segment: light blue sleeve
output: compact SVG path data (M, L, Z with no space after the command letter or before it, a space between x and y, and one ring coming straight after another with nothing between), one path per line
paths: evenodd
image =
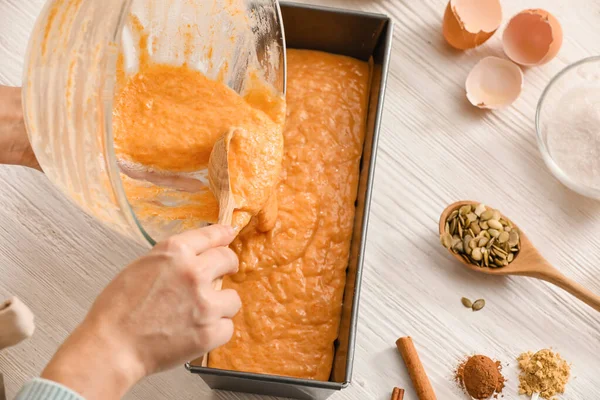
M24 385L19 392L14 400L85 400L84 398L72 390L55 382L39 378L35 378Z

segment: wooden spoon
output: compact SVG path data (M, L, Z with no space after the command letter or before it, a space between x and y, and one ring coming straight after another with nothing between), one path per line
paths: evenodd
M218 200L219 206L218 224L232 225L232 215L236 205L230 183L229 168L229 161L228 156L230 143L233 137L237 132L237 128L232 128L215 143L209 158L208 174L209 186L212 192Z
M600 311L600 297L581 285L568 278L560 272L546 260L542 256L521 230L519 230L521 247L514 259L509 265L497 268L480 267L476 265L468 263L459 255L449 249L450 253L465 266L474 271L492 275L515 275L532 277L546 281L555 285L563 289L598 311ZM459 201L447 207L441 214L439 224L439 230L440 234L445 233L445 223L450 213L456 209L464 205L480 204L472 201ZM503 217L506 221L510 220L504 216ZM513 226L518 226L513 223Z
M232 219L234 210L236 205L230 183L229 166L229 159L228 159L230 143L233 137L237 132L237 128L232 128L216 142L210 154L208 170L209 187L217 199L219 204L219 210L218 223L224 225L232 225ZM213 287L217 290L222 289L222 279L218 279L213 282Z

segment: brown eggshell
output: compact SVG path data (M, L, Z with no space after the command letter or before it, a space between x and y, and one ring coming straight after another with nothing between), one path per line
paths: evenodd
M513 61L521 65L528 66L533 66L545 64L554 58L560 49L563 39L563 34L561 25L555 17L547 11L540 9L529 9L521 12L514 16L509 22L503 34L502 40L505 54Z
M485 42L493 35L500 25L502 20L502 10L499 0L450 0L446 8L443 20L442 32L445 39L452 47L462 50L473 48Z

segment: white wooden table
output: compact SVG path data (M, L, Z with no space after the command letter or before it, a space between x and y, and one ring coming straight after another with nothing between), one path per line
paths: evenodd
M437 219L444 206L458 199L476 199L500 208L523 228L545 256L565 273L600 294L600 203L583 198L563 187L549 174L537 150L533 120L536 101L549 79L564 66L586 56L600 54L600 0L503 0L505 20L524 7L543 7L553 12L563 24L566 38L559 56L549 65L525 71L526 87L520 99L508 110L487 113L470 107L464 96L464 80L471 67L485 55L502 55L498 33L481 48L461 54L446 47L440 32L445 0L324 0L319 3L390 14L396 22L394 46L379 153L363 287L353 384L331 399L386 400L393 386L407 388L407 400L416 399L406 370L393 344L398 336L412 335L440 400L466 398L452 381L453 370L462 356L476 352L502 360L508 381L504 399L517 399L516 356L523 351L552 347L573 363L572 378L563 399L600 399L600 315L556 288L528 278L494 278L467 271L452 260L438 242ZM93 299L119 269L142 252L141 248L120 238L73 207L41 174L14 167L0 167L0 298L17 295L36 313L38 330L31 340L0 354L0 372L4 373L10 399L25 380L38 374L66 335L82 318ZM0 0L0 84L20 85L27 38L43 0ZM131 399L255 399L259 396L210 392L201 380L180 369L144 380L127 397ZM459 303L462 296L487 299L487 308L477 313L470 312ZM485 162L473 169L469 156L481 157ZM89 368L103 368L91 359Z

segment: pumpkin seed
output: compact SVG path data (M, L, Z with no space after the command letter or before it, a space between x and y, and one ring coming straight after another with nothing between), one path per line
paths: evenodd
M452 235L446 232L447 233L442 234L440 238L441 244L445 247L449 249L452 247L453 240Z
M513 253L509 253L507 256L507 262L509 263L513 261L514 259L514 255Z
M474 239L473 238L470 234L468 234L463 237L463 247L464 249L468 248L469 242Z
M475 221L470 224L470 229L474 235L480 235L478 234L482 231L481 228L477 222Z
M503 230L503 226L499 221L494 219L491 219L487 221L489 227L498 230Z
M479 239L478 244L477 242L478 247L482 247L486 245L489 241L489 239L484 236Z
M473 222L477 220L477 215L471 212L466 216L469 225Z
M519 235L517 231L515 230L511 230L509 233L509 235L508 244L512 247L516 246L519 242Z
M454 219L450 222L450 234L454 235L456 231L457 221L458 220Z
M479 217L483 214L482 213L486 211L486 208L484 204L480 204L475 208L474 212L478 218Z
M463 297L461 299L462 304L467 308L472 308L473 304L471 300L467 298Z
M488 209L481 214L480 219L482 221L487 221L493 218L494 215L493 210L490 210Z
M485 230L489 229L489 226L487 222L483 221L482 220L479 224L481 228L481 229Z
M484 308L485 306L485 300L483 299L477 299L472 305L472 310L474 311L478 311Z
M459 212L460 215L466 215L471 212L471 205L462 205L464 206L460 207Z
M500 232L498 230L490 228L491 229L488 229L489 234L493 237L496 238L500 235Z
M502 254L507 255L508 253L499 247L495 245L493 247L498 253Z
M504 243L508 242L510 236L508 232L503 231L499 234L498 238L498 242L500 243Z
M463 243L461 239L454 244L452 248L455 252L460 253L464 252Z
M481 261L483 257L482 253L480 248L475 248L472 250L471 257L472 259L476 261Z

